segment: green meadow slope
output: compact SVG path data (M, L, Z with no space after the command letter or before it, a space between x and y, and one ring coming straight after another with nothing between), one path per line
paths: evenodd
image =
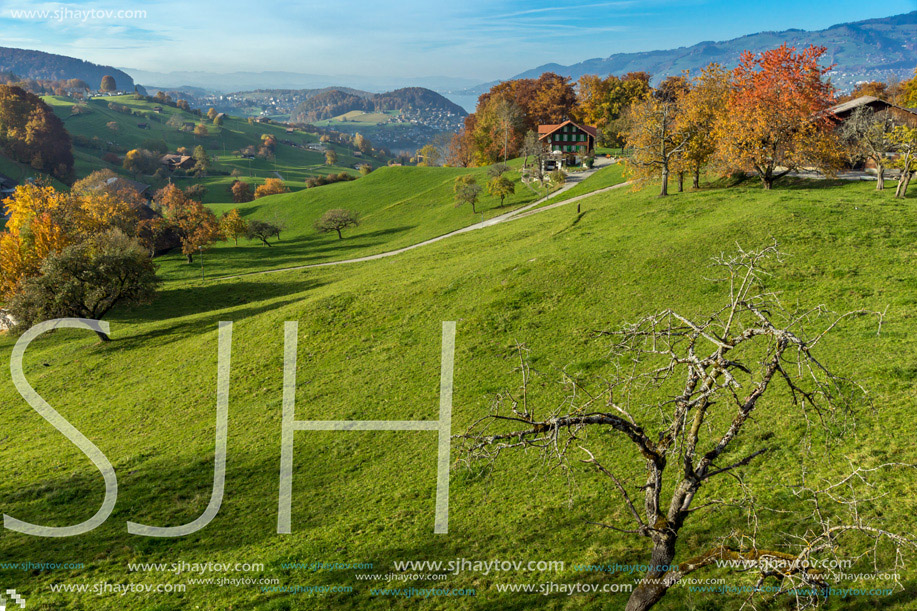
M87 103L89 113L72 116L73 100L57 96L47 96L43 98L63 120L65 127L72 136L81 136L91 139L96 138L99 146L111 140L126 149L140 148L145 140L164 140L171 152L182 146L190 150L200 144L216 159L210 176L201 179L188 177L176 178L179 184L202 184L209 189L204 201L215 202L232 200L228 188L234 178L228 175L218 175L220 171L227 173L237 170L242 173L241 179L260 184L267 178L276 177L278 172L290 188L302 190L308 177L345 171L355 174L354 165L364 160L353 156L351 148L335 144L329 146L337 152L338 158L336 166L325 166L323 153L278 142L284 140L300 145L318 142L318 136L297 130L289 134L283 126L257 123L251 124L240 118L227 117L221 127L214 126L210 120L169 106L162 106L162 113L154 112L155 104L126 95L90 99ZM107 168L117 171L123 171L101 159L104 149L76 144L74 150L76 176L82 177L98 169ZM274 160L257 159L249 160L232 153L251 145L257 147L263 134L271 134L278 139ZM203 137L168 126L167 121L175 115L185 122L206 125L210 133ZM108 109L111 102L131 108L139 116ZM111 121L119 125L116 132L107 126ZM382 161L367 159L376 166ZM149 128L140 128L139 124L146 124Z
M80 571L0 571L3 585L27 593L30 609L174 611L181 609L297 610L302 609L622 609L625 594L504 594L497 583L620 582L627 579L573 571L572 564L647 562L641 541L585 523L626 518L610 485L574 460L575 487L561 473L545 470L538 455L504 454L488 478L458 467L452 472L449 535L433 535L437 439L433 432L296 432L292 535L276 536L284 321L299 321L297 419L433 419L437 418L441 321L457 320L453 433L488 412L494 393L517 386L515 342L525 342L539 376L530 396L545 412L559 397L558 370L584 378L608 372L607 343L593 333L669 306L694 316L709 313L724 301L724 287L705 281L710 258L739 244L749 249L777 239L788 257L768 281L790 303L825 304L834 311L889 308L879 336L874 321L856 319L842 325L818 347L822 361L862 382L873 400L841 454L856 464L917 461L912 435L917 413L917 266L914 200L895 200L866 184L823 182L789 184L767 193L753 186L695 192L659 199L651 192L612 191L583 201L580 215L572 205L466 234L380 261L201 283L165 262L166 286L153 305L117 311L110 319L114 341L102 346L89 332L63 331L36 340L26 355L26 375L36 390L106 453L119 474L119 501L109 521L88 536L42 540L0 530L0 557L12 562L82 562ZM102 479L85 457L17 397L6 366L0 368L0 509L6 514L41 524L66 525L91 517L103 497ZM264 592L259 585L191 586L182 594L57 594L49 586L60 583L187 583L188 574L128 571L128 562L265 562L262 573L203 575L207 577L277 578L283 586L349 585L354 591L317 596ZM174 526L196 519L207 504L212 484L217 322L234 320L226 492L220 513L206 529L183 539L153 539L127 535L125 521ZM745 435L773 448L765 462L744 469L746 480L768 505L791 504L803 432L777 392ZM353 571L304 571L281 567L286 562L373 563L372 573L391 574L393 560L565 560L563 573L460 573L443 582L358 582ZM912 473L894 472L883 480L873 505L893 529L913 530L917 481ZM413 215L425 215L422 197L401 205L394 196L378 209L364 209L367 231L414 225ZM682 556L743 519L725 505L686 526ZM738 595L699 596L679 587L657 607L663 610L739 608ZM409 599L371 596L371 587L432 587L476 588L476 597ZM881 598L837 599L831 609L915 609L908 592ZM640 466L625 443L597 433L589 442L615 464ZM405 215L371 228L371 216L404 205ZM406 234L390 231L363 250L397 244ZM279 247L259 248L268 268L287 255ZM344 185L314 190L329 207ZM15 339L0 335L0 360L8 361ZM917 585L912 569L900 571L911 593ZM225 266L248 270L263 267L251 259ZM444 188L412 179L418 193ZM768 514L766 527L782 522L781 514ZM880 567L889 568L892 558L880 550ZM258 205L285 207L282 197ZM824 460L823 475L835 468ZM726 576L712 569L704 577Z
M280 240L267 247L258 241L221 242L205 254L205 272L210 278L346 259L384 252L426 240L503 213L536 200L545 193L522 185L517 160L506 175L515 182L515 194L506 198L502 206L499 199L482 192L474 214L469 205L455 206L453 189L455 177L473 173L481 186L487 186L486 168L384 167L358 180L262 198L246 204L215 204L210 207L219 214L238 207L245 218L278 221L285 227ZM336 233L319 234L312 225L325 211L336 208L346 208L359 213L361 225L344 230L344 239L339 239ZM199 278L200 268L186 265L180 253L173 253L161 259L167 278Z

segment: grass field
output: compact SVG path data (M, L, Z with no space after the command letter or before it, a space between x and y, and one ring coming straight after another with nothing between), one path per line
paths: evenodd
M248 219L277 220L286 226L280 241L267 248L258 241L222 242L206 254L205 273L214 277L359 257L405 246L435 237L508 211L537 199L544 193L531 190L520 184L517 160L508 176L516 182L516 194L507 198L501 208L499 199L482 193L475 215L469 206L455 207L453 189L455 177L470 173L476 175L480 184L487 185L486 169L399 167L384 167L356 181L335 184L293 193L262 198L248 204L223 204L210 206L219 214L237 206ZM334 208L346 208L356 211L362 220L359 227L345 230L343 241L334 233L318 234L312 225L325 211ZM179 252L160 258L167 277L188 278L200 276L200 267L186 265Z
M517 385L514 343L525 342L538 377L530 398L545 409L560 397L558 370L582 377L609 373L608 343L592 333L670 306L690 315L709 313L725 300L724 288L704 280L710 258L723 251L765 245L775 237L789 257L767 281L788 303L825 304L834 311L888 308L881 335L865 318L842 325L818 347L822 361L864 384L875 409L862 409L858 429L841 453L857 464L917 461L911 430L917 421L917 341L914 313L917 298L915 199L901 201L857 183L795 181L766 192L753 185L656 197L654 191L616 190L584 201L579 215L572 205L461 236L381 261L204 283L165 260L163 292L151 306L117 311L110 319L114 341L103 345L86 332L61 331L35 341L26 356L26 375L34 388L105 453L119 474L119 501L109 521L88 536L41 540L3 530L0 555L12 562L82 562L84 569L46 572L0 571L4 586L28 593L29 609L175 611L182 609L277 611L307 609L507 609L598 610L623 608L625 594L500 594L496 583L607 582L608 576L572 571L573 563L644 563L649 559L633 538L585 523L625 518L611 485L575 461L573 500L565 476L544 469L538 455L504 454L487 478L458 467L452 473L449 535L433 535L437 439L432 432L296 432L292 535L276 535L284 321L299 321L297 419L433 419L437 418L441 320L457 320L453 433L488 412L494 394ZM90 517L102 499L102 479L83 455L17 397L7 366L0 369L0 455L2 512L22 520L51 525L71 524ZM320 251L317 259L395 246L443 212L450 169L415 177L398 168L356 182L307 192L266 200L257 206L306 209L296 226L307 226L313 210L344 200L364 211L369 236L356 250ZM188 586L186 593L153 595L55 594L51 583L187 583L188 576L165 572L128 572L128 562L265 562L263 571L206 577L277 578L283 586L351 585L354 591L317 596L263 592L259 586ZM125 521L177 526L197 518L207 504L212 483L217 322L234 321L226 493L219 515L205 530L183 539L153 539L127 535ZM443 582L356 581L353 571L302 571L281 567L286 562L373 563L372 573L391 573L393 560L564 560L568 567L560 573L460 573ZM772 430L773 456L743 473L764 504L792 504L785 486L796 482L801 432L781 393L772 396L748 433L753 440ZM895 471L878 486L874 507L892 528L910 530L914 522L917 478ZM682 533L686 549L701 547L742 519L726 505L689 524ZM657 608L670 611L739 608L738 595L699 597L675 587ZM439 587L476 588L476 597L409 599L371 596L369 587ZM289 251L259 247L239 260L226 256L226 271L286 265ZM908 592L881 598L837 599L828 609L915 609ZM611 460L634 465L624 445L598 434L590 443ZM345 191L376 178L379 203L353 201ZM399 199L402 178L432 198ZM8 359L15 340L0 335L0 358ZM917 584L911 569L900 571L911 593ZM893 561L880 549L880 568Z
M30 179L42 179L59 189L64 189L67 187L58 180L37 171L27 164L20 163L1 154L0 155L0 173L20 183L23 183Z
M315 125L326 127L340 127L343 122L350 128L362 126L375 126L379 123L387 122L400 114L398 111L378 112L352 111L324 121L315 122Z
M318 141L318 136L300 131L288 133L284 127L272 124L250 123L240 118L227 117L221 127L215 127L210 120L164 105L160 114L154 111L155 104L129 96L116 96L91 99L88 103L89 113L72 116L73 100L56 96L44 96L45 100L63 120L66 128L72 135L99 138L103 143L110 140L128 149L141 147L146 140L164 140L171 152L182 146L190 150L201 144L215 160L212 175L204 178L176 177L178 184L202 184L208 189L204 201L208 203L230 201L231 197L228 190L234 177L227 175L235 169L242 174L240 178L259 185L269 178L280 176L292 190L304 189L307 177L344 172L355 173L354 166L365 161L377 166L385 161L353 157L351 148L335 144L329 145L338 155L336 166L325 166L324 153L299 147ZM104 150L74 146L76 176L82 177L97 169L108 168L120 172L124 171L101 160ZM234 153L250 145L257 147L263 133L274 135L278 142L274 159L246 159ZM188 123L204 123L208 128L210 135L199 137L166 125L175 114ZM107 108L111 102L129 107L141 116L127 114ZM116 132L107 126L111 121L119 125ZM297 147L279 141L290 141ZM149 128L140 128L139 124L146 124Z

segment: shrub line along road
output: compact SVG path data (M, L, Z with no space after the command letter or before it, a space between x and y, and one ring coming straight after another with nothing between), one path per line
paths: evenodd
M250 276L348 264L371 261L393 256L424 246L435 243L450 237L525 217L589 198L602 193L629 185L630 181L624 182L539 208L533 209L551 199L568 190L603 167L607 167L610 163L600 163L598 157L594 169L584 171L570 177L563 187L545 197L517 209L471 225L408 246L385 252L355 258L274 269L219 277L211 279L216 281L233 279Z

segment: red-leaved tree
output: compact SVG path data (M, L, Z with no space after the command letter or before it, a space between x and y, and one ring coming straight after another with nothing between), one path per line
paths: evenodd
M731 89L726 112L716 129L719 143L718 159L727 170L754 172L761 180L765 189L770 189L775 181L789 172L809 167L831 174L841 162L840 149L833 135L831 122L825 112L834 102L834 87L823 77L832 67L822 67L819 62L827 48L811 46L799 52L785 44L780 47L757 54L747 51L742 54L740 62L733 72Z

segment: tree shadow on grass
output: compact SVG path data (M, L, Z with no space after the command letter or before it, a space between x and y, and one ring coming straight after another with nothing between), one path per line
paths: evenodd
M173 342L194 335L201 335L214 331L220 321L239 321L301 301L303 294L327 284L313 279L301 279L282 282L233 280L199 286L184 286L163 290L152 304L128 310L121 310L111 317L113 342L103 347L119 350L135 348L150 341ZM119 337L118 322L133 323L144 323L144 331L124 337Z
M192 336L200 336L217 330L219 322L224 321L238 322L247 318L272 310L278 309L294 303L300 302L301 298L296 297L284 300L265 302L255 307L239 308L206 316L198 316L191 319L155 327L147 331L118 339L116 330L113 334L113 342L104 346L119 350L127 350L139 347L147 342L154 341L161 343L169 343L179 341ZM164 317L165 320L175 320L175 317Z
M386 249L387 237L408 232L417 226L400 226L363 233L347 235L346 231L342 240L333 235L310 234L272 242L270 247L257 243L240 244L232 250L220 249L209 255L209 276L227 276L339 260L364 256L396 248L396 245Z
M789 190L838 189L859 181L815 177L785 176L776 180L773 184L773 191ZM763 185L757 175L752 174L744 175L737 174L723 177L718 177L707 182L701 182L701 188L693 191L701 191L713 189L728 189L740 187L750 189L764 190Z
M793 176L785 176L774 183L773 190L823 190L843 188L862 181L847 180L826 178L809 178Z
M200 285L170 287L160 291L153 303L146 307L133 309L119 319L134 322L159 321L227 309L306 292L320 287L326 284L315 279L301 278L281 282L262 280L257 281L238 279L217 282L213 281ZM274 305L266 304L264 309L273 309Z

